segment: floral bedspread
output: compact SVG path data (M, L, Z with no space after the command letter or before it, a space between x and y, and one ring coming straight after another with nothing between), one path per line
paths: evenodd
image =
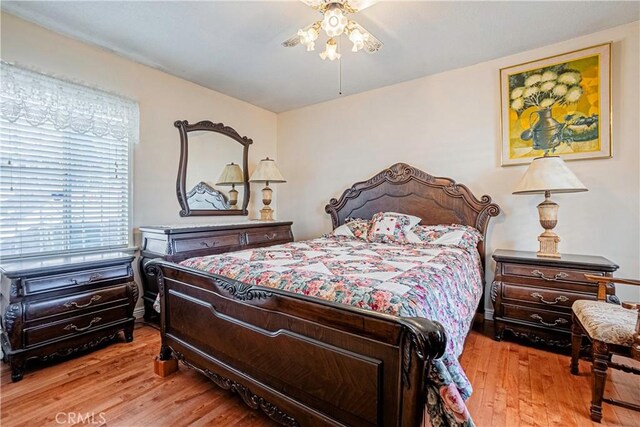
M477 250L470 251L454 246L423 244L372 243L362 240L335 236L219 255L194 258L183 261L182 265L224 276L250 284L275 288L399 316L420 317L436 320L443 325L447 334L447 348L444 356L432 363L427 386L427 408L432 426L469 426L473 424L464 402L471 394L472 388L458 360L482 294L482 283Z

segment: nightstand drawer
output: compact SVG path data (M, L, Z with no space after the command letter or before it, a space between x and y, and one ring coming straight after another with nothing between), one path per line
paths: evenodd
M522 306L516 306L504 303L503 308L503 318L523 321L540 326L544 326L552 328L570 329L571 325L571 315L569 312L563 313L530 307Z
M583 275L587 274L603 276L604 274L601 272L590 270L584 270L552 267L505 263L502 268L502 274L506 276L513 276L540 279L546 282L574 282L589 283Z
M275 228L270 228L263 231L252 231L247 233L247 244L252 245L266 243L271 242L275 242L290 241L292 237L291 232L289 227L279 227Z
M494 323L496 339L501 340L506 331L517 338L528 339L531 343L550 345L563 350L571 345L571 307L576 300L597 300L598 286L586 280L584 275L611 276L618 269L618 265L601 256L568 254L562 254L562 258L546 258L537 256L536 252L505 250L497 249L493 255L496 265L494 280L491 287L491 297L493 302L495 319ZM613 302L617 300L614 286L607 289L608 298Z
M241 245L240 233L231 233L229 234L225 234L213 236L210 235L206 236L194 237L182 239L176 239L174 244L176 253L205 250Z
M78 316L54 323L50 323L43 326L24 328L25 346L30 347L45 342L56 339L65 338L85 332L93 330L117 321L124 321L130 318L127 313L128 306L124 305L108 309L97 311L80 316Z
M568 310L570 309L574 301L581 299L590 300L597 300L595 293L587 294L575 293L553 289L554 290L534 287L529 287L517 284L503 283L502 292L503 299L529 303L542 306L546 306L552 309L555 307L561 307Z
M86 308L99 306L108 303L120 300L127 301L127 285L120 285L113 287L74 295L62 298L25 303L25 320L32 320L52 316L64 313L68 313Z
M130 275L130 267L126 264L109 267L90 270L77 271L70 273L48 276L42 276L35 278L24 280L24 290L26 295L66 288L74 287L111 280L125 278Z

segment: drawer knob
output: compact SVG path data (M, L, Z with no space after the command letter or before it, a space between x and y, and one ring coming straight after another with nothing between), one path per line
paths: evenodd
M202 246L208 248L214 247L216 244L216 242L211 242L211 243L204 241L203 241L199 244Z
M546 281L556 281L558 280L567 278L569 275L566 273L562 272L558 273L552 278L546 277L543 272L542 272L538 270L532 270L532 275L540 278Z
M89 329L95 324L101 321L103 319L99 317L94 317L86 327L79 328L74 324L70 324L64 327L64 330L73 330L77 332L81 332L85 331Z
M565 302L569 300L569 298L563 295L557 296L554 301L548 301L544 299L544 296L539 293L535 292L530 294L531 297L539 299L542 303L550 305L554 305L558 303L559 302Z
M561 318L556 319L553 323L549 323L545 322L541 316L537 314L532 314L530 317L533 319L546 326L553 327L558 325L559 324L565 324L569 322L565 319Z
M102 298L101 295L93 295L87 304L79 304L78 302L74 301L68 302L63 305L67 308L75 307L76 308L84 308L89 306L95 302L99 301Z
M266 232L264 236L267 240L274 240L277 235L277 233L273 232L268 234Z

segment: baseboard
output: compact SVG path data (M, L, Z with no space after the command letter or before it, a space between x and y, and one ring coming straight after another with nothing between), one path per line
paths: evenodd
M144 306L142 306L134 309L133 316L135 317L136 321L139 321L143 319L144 315Z

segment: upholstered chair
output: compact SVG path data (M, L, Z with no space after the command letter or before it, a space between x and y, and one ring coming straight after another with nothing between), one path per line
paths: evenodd
M612 356L616 355L640 360L640 312L637 304L623 304L623 306L606 302L606 288L613 283L617 283L640 286L640 281L598 276L584 275L589 280L598 283L598 301L584 300L576 300L572 307L572 344L571 373L577 375L579 371L578 364L583 337L587 337L591 343L593 355L592 360L592 373L593 381L592 400L590 410L592 421L600 422L602 417L602 402L640 411L640 405L604 397L604 388L608 368L616 369L635 374L640 376L640 369L612 361Z

